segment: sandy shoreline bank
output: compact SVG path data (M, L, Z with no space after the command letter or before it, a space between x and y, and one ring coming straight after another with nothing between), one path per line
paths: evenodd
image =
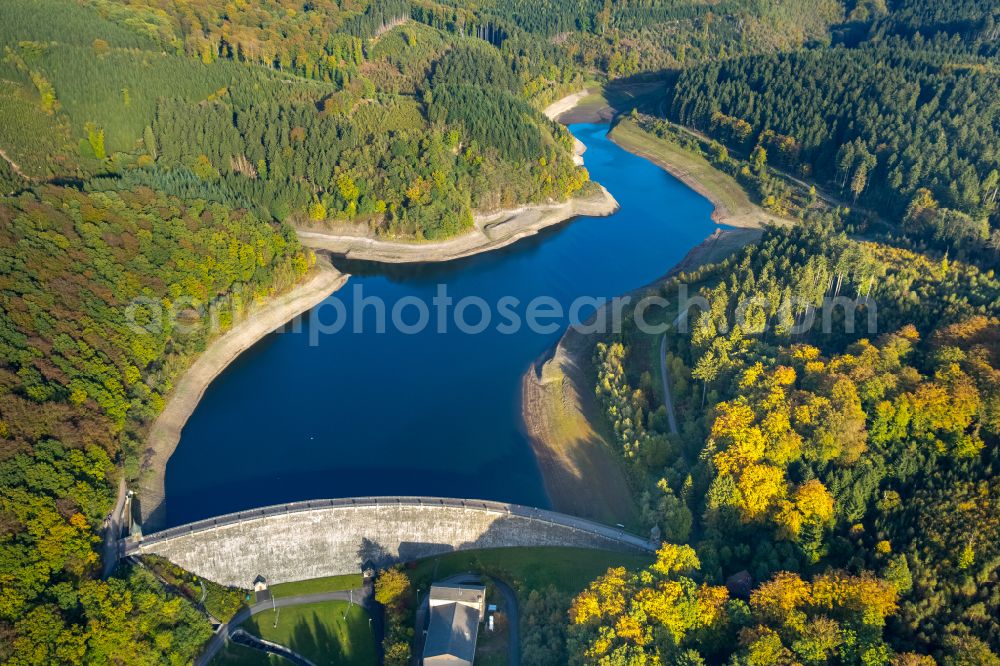
M620 461L600 435L594 432L581 404L594 401L592 387L585 385L590 357L576 358L582 348L588 356L592 343L570 330L560 342L554 357L536 372L534 367L525 375L522 387L525 422L554 508L610 522L628 522L635 510ZM149 431L139 488L144 522L154 530L163 517L165 466L177 445L183 428L209 384L238 356L264 336L315 305L342 286L349 278L323 261L312 279L269 303L210 345L177 382L164 409ZM302 230L298 234L306 246L354 258L389 263L447 261L499 248L577 216L607 216L618 210L618 204L606 189L600 186L594 193L565 202L530 206L478 216L472 233L437 243L381 241L356 232L340 235ZM585 90L552 103L544 112L554 118L569 111L590 93ZM717 233L689 253L689 257L708 244L717 250L726 245ZM601 484L594 484L596 470L601 471ZM582 156L584 145L578 141L577 156ZM704 194L701 189L682 177L686 184ZM564 440L553 445L555 435L562 436ZM566 446L567 432L575 445ZM593 506L610 507L596 511Z
M146 451L139 484L144 529L161 527L164 516L165 468L178 443L182 429L195 409L206 389L217 376L244 351L273 331L300 314L309 310L343 286L349 276L338 271L325 258L319 257L313 277L289 291L272 299L210 344L177 381L164 409L152 425L146 439Z
M591 93L589 89L582 90L571 94L557 100L548 105L543 111L544 115L554 121L558 121L559 116L575 107L586 97Z
M601 410L594 394L595 378L590 356L600 336L569 329L563 334L550 359L532 365L522 377L522 412L523 424L542 473L544 486L554 509L610 523L627 523L635 517L637 510L629 488L622 460L601 432ZM611 133L610 138L623 149L651 161L709 200L714 206L712 220L738 228L718 229L691 250L659 280L630 292L637 299L680 271L690 271L701 265L715 262L760 237L764 222L786 222L767 213L749 201L730 207L719 194L680 165L644 150L638 141L625 141ZM588 92L584 91L552 104L545 112L565 117ZM724 175L713 169L710 175L720 178ZM731 189L736 183L723 183Z
M623 462L600 431L600 409L594 391L596 380L590 364L590 355L596 340L569 328L560 340L551 358L542 363L536 362L522 375L521 390L522 423L541 471L544 489L554 510L610 524L634 525L637 513Z
M601 95L593 95L589 88L555 101L543 111L552 120L567 125L578 123L610 123L616 112Z
M338 271L321 258L315 275L309 280L270 302L212 343L178 379L163 411L153 423L146 438L146 448L138 485L143 521L147 530L162 526L165 494L165 468L179 441L182 429L211 382L243 352L269 333L316 305L345 284L349 276ZM474 232L438 243L413 243L381 241L358 234L335 235L300 230L299 235L304 245L350 257L387 263L445 261L500 248L554 225L578 216L606 216L618 211L618 204L605 188L598 186L599 190L589 195L554 204L529 206L477 216ZM560 114L559 105L572 107L587 91L568 96L574 102L556 101L553 113ZM583 144L577 140L575 157L582 163Z
M613 141L624 149L629 151L654 163L693 190L710 201L714 207L711 218L716 224L747 228L758 228L762 226L762 219L773 217L764 213L750 212L734 213L716 196L714 192L684 169L654 156L639 149L627 146L611 137Z
M736 204L727 202L716 187L721 187L719 181L714 186L710 186L695 174L689 166L674 162L651 150L645 149L641 143L633 139L617 127L609 135L610 139L622 148L654 163L693 190L710 201L714 207L710 218L718 224L746 228L760 228L766 224L788 225L792 220L780 217L766 211L750 201L742 187L730 176L719 171L694 154L684 155L684 159L699 162L697 166L711 174L710 180L726 181L725 188L740 191L743 200Z
M584 89L576 93L571 94L553 102L542 111L552 121L559 122L562 115L567 112L572 110L584 99L590 94L590 89ZM584 160L583 155L587 147L578 139L574 136L574 163L579 166L584 164Z

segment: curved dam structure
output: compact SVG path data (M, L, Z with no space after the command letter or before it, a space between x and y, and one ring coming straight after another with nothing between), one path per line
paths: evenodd
M621 529L555 512L499 502L423 497L371 497L298 502L238 512L124 540L124 556L152 554L161 556L198 575L221 584L247 588L259 574L271 584L359 572L364 566L380 567L455 551L499 547L566 546L630 552L653 552L658 544Z

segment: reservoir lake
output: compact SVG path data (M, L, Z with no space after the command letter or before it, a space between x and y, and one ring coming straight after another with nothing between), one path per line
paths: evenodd
M319 319L329 325L337 316L330 302L339 299L348 317L340 332L320 335L310 329L310 313L263 339L239 357L209 387L186 425L166 471L166 527L234 511L298 500L381 495L418 495L500 500L545 508L550 504L521 417L521 377L531 364L557 342L568 324L568 317L541 333L525 326L514 332L497 330L504 321L496 304L504 297L515 298L521 305L512 309L524 320L527 303L538 296L552 297L566 309L578 297L615 297L656 280L713 231L711 203L649 161L623 150L607 138L607 124L576 124L569 130L586 145L585 164L592 179L607 187L622 208L611 217L579 217L499 250L446 263L393 265L334 260L335 266L353 275L345 286L320 305ZM455 303L468 296L483 298L492 310L492 323L478 335L462 332L454 323L454 303L449 311L446 331L438 332L434 299L442 285ZM392 306L401 299L414 297L427 304L431 322L425 331L410 335L391 326ZM390 324L378 333L374 306L364 309L363 333L353 333L358 288L366 299L382 298ZM468 307L464 319L472 325L480 321L480 309ZM407 324L418 319L413 303L402 311Z

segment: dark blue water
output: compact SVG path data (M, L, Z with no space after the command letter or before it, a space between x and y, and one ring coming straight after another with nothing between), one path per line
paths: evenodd
M562 336L565 320L553 332L498 332L500 318L495 304L506 295L524 304L538 296L551 296L566 307L579 296L612 297L656 280L713 230L709 202L651 163L621 149L606 138L607 125L580 124L569 128L588 148L584 158L592 178L606 186L622 206L616 215L604 218L580 218L499 251L443 264L411 266L343 265L355 277L329 300L344 302L349 321L340 333L319 336L319 345L311 346L308 320L298 332L273 333L245 353L212 383L186 427L166 472L166 524L174 525L231 511L296 500L371 495L425 495L491 499L548 507L539 470L519 418L521 374ZM493 323L483 334L469 335L449 325L447 333L438 333L434 324L418 335L404 334L390 326L381 334L374 331L375 311L366 310L364 334L352 333L355 290L384 299L388 309L401 297L416 296L430 307L440 283L454 300L477 295L493 305ZM464 320L473 324L479 321L479 310L470 307ZM328 305L320 314L328 325L336 315ZM416 308L409 307L404 318L409 324L416 320Z

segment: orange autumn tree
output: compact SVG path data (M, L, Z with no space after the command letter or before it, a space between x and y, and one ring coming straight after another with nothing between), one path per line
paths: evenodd
M621 398L605 404L612 425L667 434L669 446L655 455L629 455L627 464L645 493L639 496L644 526L664 528L670 517L660 497L678 498L692 519L675 543L691 541L701 563L698 572L672 573L712 585L726 580L735 596L783 571L804 593L788 607L792 623L755 617L747 605L747 622L740 621L738 599L727 600L729 645L718 647L693 639L700 630L688 630L678 650L654 649L658 633L638 623L615 622L590 631L605 642L584 659L604 663L683 663L687 650L697 649L707 663L745 664L816 663L915 664L927 661L918 655L894 655L882 642L881 619L898 603L886 640L895 648L931 652L942 663L990 663L982 657L962 662L963 655L996 650L997 595L991 593L996 576L997 451L1000 433L1000 283L994 267L973 266L956 253L948 261L871 242L857 243L839 233L844 219L811 219L791 230L768 230L760 242L713 266L704 266L661 288L667 296L680 287L694 288L702 299L685 323L665 333L665 373L678 431L667 433L667 414L658 412L655 344L637 325L625 330L598 369L615 380L597 392ZM823 296L851 300L855 306L821 314ZM621 647L627 634L649 641L639 649ZM900 596L873 580L890 581ZM833 576L841 568L856 577Z
M810 411L817 404L827 411L830 400L795 389L797 374L794 368L780 365L766 372L759 362L744 371L738 387L744 394L735 400L718 404L704 456L711 460L716 475L710 491L709 516L720 511L733 510L742 524L769 520L777 526L779 538L798 542L805 531L810 543L818 541L834 514L834 501L824 485L814 478L797 487L785 478L785 467L804 455L808 443L793 426L801 427L813 417ZM822 363L814 363L813 369L824 367Z
M824 528L832 521L834 514L834 499L821 481L813 479L802 484L792 493L790 498L781 502L774 518L779 530L779 537L794 541L805 541L807 537L811 542L821 539Z

